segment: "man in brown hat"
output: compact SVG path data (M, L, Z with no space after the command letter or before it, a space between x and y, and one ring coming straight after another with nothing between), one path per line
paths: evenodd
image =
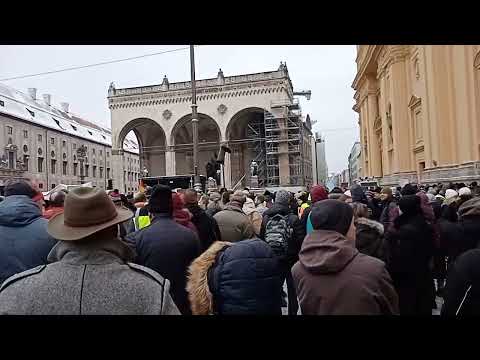
M116 207L104 191L96 188L79 187L73 190L66 196L64 212L53 217L48 224L48 233L54 238L60 240L47 257L51 264L39 266L15 275L6 280L0 288L0 314L33 314L66 315L103 314L107 315L120 314L142 315L147 314L180 314L169 294L169 282L153 270L128 262L135 257L131 249L118 239L118 224L131 218L133 214L130 210Z

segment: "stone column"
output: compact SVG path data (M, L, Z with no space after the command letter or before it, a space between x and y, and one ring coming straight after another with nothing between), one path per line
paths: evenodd
M224 187L228 189L231 189L232 185L231 163L231 154L227 153L225 153L224 164L225 183Z
M377 108L377 98L375 93L373 90L369 90L367 97L367 104L369 123L369 132L368 136L369 140L369 162L371 171L370 176L378 177L382 176L381 169L381 159L380 146L376 132L375 125L375 121L378 115Z
M172 176L176 175L175 153L175 152L172 147L167 147L168 151L165 152L166 170L166 176Z
M398 172L402 172L415 171L415 168L411 162L412 145L410 139L410 128L407 87L407 79L405 58L403 54L394 55L390 69L391 79L390 83L391 87L390 97L392 110L392 123L393 139L394 157L395 157L393 173Z
M475 91L474 85L475 73L476 70L473 65L474 55L471 50L471 46L462 45L448 46L451 51L451 58L450 65L452 68L452 78L455 101L454 104L454 122L456 129L456 136L459 140L456 142L457 148L458 162L462 163L476 160L478 152L475 139L476 126L478 118L475 117L474 95Z
M368 154L366 154L365 149L364 139L365 133L365 118L366 118L365 114L360 111L359 116L360 133L361 159L361 166L362 170L358 176L363 177L368 176L367 162L368 158Z
M453 99L451 94L453 83L449 81L451 70L447 65L447 54L445 50L445 46L426 46L424 51L425 69L425 103L422 98L422 111L425 115L423 120L429 122L432 154L432 164L435 160L437 165L433 164L433 166L446 165L452 164L456 162L456 149L454 135L454 129L455 125L454 116L452 105Z
M111 171L113 171L113 177L112 175L113 183L113 188L119 189L122 192L125 187L125 183L123 178L124 170L123 166L124 150L122 149L112 149L111 152L112 155L111 160Z

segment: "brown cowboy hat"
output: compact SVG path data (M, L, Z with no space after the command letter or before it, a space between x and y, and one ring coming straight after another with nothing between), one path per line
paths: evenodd
M86 187L78 187L69 192L65 197L64 208L64 212L57 215L49 221L47 230L50 235L56 239L67 241L79 240L87 237L97 232L127 220L133 217L133 213L128 209L115 206L104 190Z

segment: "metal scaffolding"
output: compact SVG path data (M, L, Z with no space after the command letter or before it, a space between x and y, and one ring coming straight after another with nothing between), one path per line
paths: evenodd
M307 168L311 165L307 152L312 152L304 138L311 136L303 121L298 100L293 101L284 101L271 104L271 111L265 111L250 119L246 125L245 138L233 140L233 144L246 144L249 151L248 162L254 160L258 166L258 188L285 186L306 186L312 182L311 175ZM249 185L249 169L240 175L235 185ZM247 164L242 156L238 157L240 163Z
M264 119L260 116L255 116L252 120L248 122L246 132L247 139L252 140L247 143L250 151L251 149L253 156L253 160L257 163L258 167L258 183L261 188L265 187L266 169L266 157L265 136L265 132Z
M288 104L272 104L272 112L265 111L264 116L266 159L265 158L267 171L266 176L266 186L293 185L304 185L303 168L303 130L302 132L303 125L298 100ZM288 163L288 178L283 170L283 179L281 178L280 163L283 156L284 166Z

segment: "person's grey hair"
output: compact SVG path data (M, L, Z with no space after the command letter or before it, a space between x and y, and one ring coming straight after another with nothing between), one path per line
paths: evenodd
M246 196L243 191L244 190L237 190L237 192L236 190L232 196L231 194L230 201L235 201L240 203L243 204L246 202Z
M61 191L57 191L50 195L49 203L55 206L63 206L64 204L65 199L66 195L65 192Z

